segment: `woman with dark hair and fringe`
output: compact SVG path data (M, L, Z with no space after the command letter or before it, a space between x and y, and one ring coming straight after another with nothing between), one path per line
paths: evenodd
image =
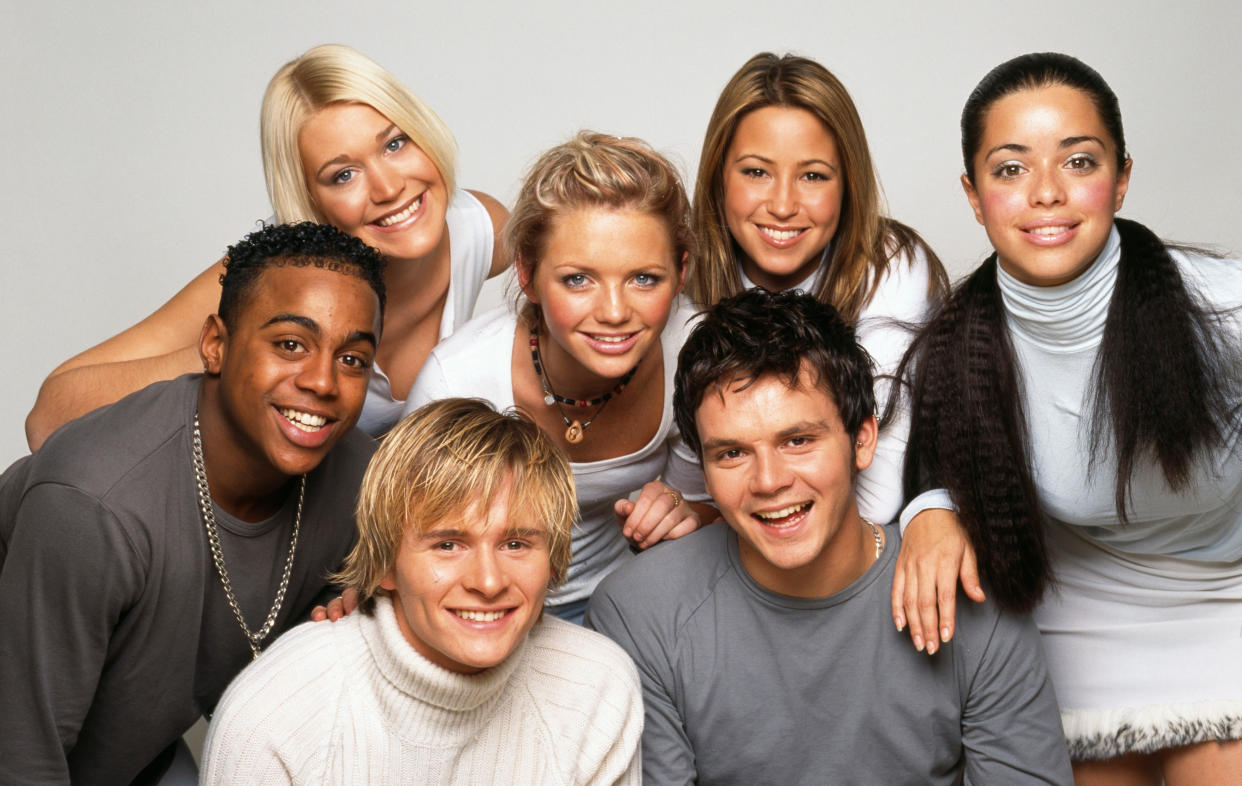
M1079 783L1174 784L1235 783L1242 767L1242 456L1238 452L1242 278L1236 261L1165 243L1139 223L1117 218L1131 176L1117 97L1096 71L1066 54L1029 54L1007 61L988 74L969 97L962 118L965 193L997 252L961 284L917 340L906 360L914 413L905 473L908 504L902 522L926 511L909 529L893 594L897 627L909 623L917 645L951 635L953 585L960 566L963 585L977 591L976 573L995 602L1013 611L1033 611L1042 635ZM954 508L954 517L928 508Z

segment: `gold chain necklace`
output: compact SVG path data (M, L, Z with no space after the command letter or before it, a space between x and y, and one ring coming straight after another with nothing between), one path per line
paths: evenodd
M878 560L882 552L883 542L880 528L868 519L860 517L865 525L869 526L873 534L876 546L876 550L875 555Z
M208 539L214 565L221 580L228 604L248 641L253 657L257 659L261 651L260 645L273 629L289 585L301 522L306 481L306 474L300 476L298 500L289 552L284 566L282 578L272 606L262 627L257 632L251 632L246 623L232 587L226 568L206 475L198 413L196 411L193 424L193 461L200 508Z

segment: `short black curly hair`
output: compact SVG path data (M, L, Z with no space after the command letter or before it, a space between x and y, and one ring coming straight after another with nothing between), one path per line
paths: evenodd
M381 324L386 301L386 292L383 276L384 261L377 251L361 241L330 226L311 222L264 226L227 249L224 263L226 270L220 277L222 288L217 312L227 329L233 329L239 310L249 296L259 275L269 266L313 266L361 278L372 288L379 300Z
M702 320L691 332L680 351L673 400L675 418L684 440L701 458L701 444L695 417L705 395L714 387L738 378L748 385L765 375L774 374L789 384L796 384L804 363L814 378L814 383L831 395L847 434L855 438L866 418L876 412L871 357L857 342L854 331L831 306L801 291L774 294L758 287L724 299L705 312Z

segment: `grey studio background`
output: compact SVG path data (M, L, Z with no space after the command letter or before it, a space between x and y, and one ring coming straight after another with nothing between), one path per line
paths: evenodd
M583 127L644 138L674 158L691 181L708 116L722 85L757 50L792 51L818 59L843 80L860 108L892 214L921 231L956 277L972 268L989 249L959 189L958 113L969 90L990 67L1020 52L1053 49L1077 55L1101 71L1120 96L1135 168L1124 212L1169 237L1242 253L1242 46L1242 7L1238 3L1052 2L1007 5L979 0L942 4L803 2L593 3L350 2L82 3L1 1L3 184L0 199L5 241L0 252L0 359L6 376L0 391L0 468L26 453L23 422L44 376L61 361L146 316L269 213L259 157L258 110L265 83L279 66L319 42L345 42L374 57L436 108L459 140L461 184L512 202L524 170L539 152ZM481 306L497 302L502 286L492 283Z

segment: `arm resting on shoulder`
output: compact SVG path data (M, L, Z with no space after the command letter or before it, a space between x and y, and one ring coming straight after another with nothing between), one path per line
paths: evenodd
M25 422L27 440L32 451L38 449L54 431L66 422L119 399L154 382L173 378L202 368L196 344L206 317L217 310L220 292L219 277L223 270L222 260L199 275L153 314L119 334L73 357L56 368L42 384L35 403Z

